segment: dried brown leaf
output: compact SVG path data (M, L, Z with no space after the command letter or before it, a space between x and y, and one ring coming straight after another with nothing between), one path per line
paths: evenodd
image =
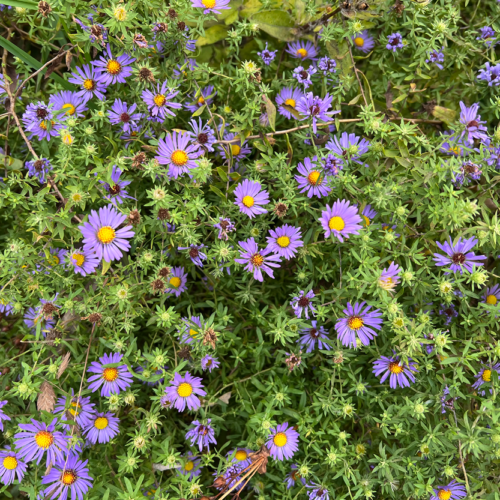
M224 404L228 404L231 396L231 392L228 392L219 397L219 400L223 402Z
M69 72L71 68L71 64L73 56L71 52L72 51L67 51L65 57L65 62L68 70Z
M41 386L37 401L37 407L39 411L43 411L52 412L55 406L56 398L54 391L51 384L46 381L44 381Z
M59 379L62 375L66 369L69 365L71 354L70 352L67 352L62 359L62 361L57 373L57 378Z

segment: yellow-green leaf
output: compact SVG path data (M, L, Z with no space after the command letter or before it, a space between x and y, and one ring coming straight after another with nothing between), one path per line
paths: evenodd
M229 28L225 26L221 25L216 25L209 28L205 31L205 36L198 39L196 43L196 47L201 47L207 45L211 45L216 43L226 38Z

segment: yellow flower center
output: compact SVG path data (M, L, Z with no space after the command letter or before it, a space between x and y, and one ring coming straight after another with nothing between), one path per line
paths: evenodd
M100 228L97 234L97 237L101 243L108 244L112 242L115 238L115 231L112 227L108 226L102 226L104 227Z
M240 146L236 144L232 144L231 147L231 151L233 156L236 156L240 154L241 148Z
M198 333L198 332L192 329L189 330L189 335L194 338Z
M335 216L329 219L329 228L332 230L341 231L345 228L345 224L342 218L338 216Z
M186 382L183 382L178 386L177 391L178 395L181 397L185 398L189 397L192 393L193 392L193 388L191 384Z
M47 449L53 444L54 440L52 433L47 431L40 431L35 435L35 439L36 443L40 448Z
M192 461L188 461L185 466L184 469L184 470L188 472L192 470L193 470L194 466L194 462Z
M188 161L189 160L188 156L186 152L182 150L176 150L172 153L171 158L172 162L177 166L181 166L185 165Z
M438 492L438 498L441 500L448 500L450 499L452 494L451 490L441 489Z
M118 377L118 372L117 368L105 368L103 374L104 381L111 382L115 381Z
M362 219L363 218L365 222L365 226L367 227L370 226L371 221L364 215L362 215Z
M109 60L106 66L108 73L115 75L121 72L121 65L118 61L114 60Z
M391 373L398 374L402 373L404 371L404 367L399 364L400 363L395 362L391 362L389 365L389 369Z
M181 283L181 279L179 277L173 276L169 281L169 282L173 287L177 288L179 287Z
M361 37L358 37L354 38L354 44L358 47L363 47L365 42L365 40Z
M285 446L286 442L287 444L288 439L285 433L279 432L274 436L273 441L276 446L281 447Z
M56 256L55 255L50 257L49 262L50 263L53 265L58 265L60 263L60 259Z
M201 95L198 99L197 103L201 105L205 104L205 99L203 95Z
M114 17L119 21L123 21L125 20L127 16L127 12L125 8L123 7L117 7L114 11Z
M90 79L86 79L85 81L84 79L83 85L84 89L88 90L92 90L95 88L95 84L94 80Z
M65 470L62 474L61 478L61 482L66 486L70 486L76 482L77 478L77 476L75 472L71 470Z
M486 303L491 305L495 305L497 302L497 297L494 295L488 295L486 299Z
M67 109L66 113L64 114L68 115L72 115L75 113L76 109L76 107L72 104L71 103L67 103L62 106L62 109Z
M253 197L247 195L243 198L242 202L246 207L251 208L254 204L255 202Z
M306 49L302 48L301 48L296 51L296 55L301 56L299 57L304 58L306 57L308 53Z
M252 264L258 267L262 266L264 259L259 253L257 253L252 256L250 260Z
M294 99L290 98L291 99L287 99L284 104L292 107L295 108L296 104L296 101Z
M84 255L78 253L74 253L72 256L72 258L76 261L76 265L80 267L82 266L85 261L85 259Z
M485 369L483 372L482 377L483 381L488 382L492 381L491 380L491 370L489 369Z
M362 318L355 316L353 316L349 318L348 323L349 328L353 330L357 330L361 328L364 324Z
M246 460L248 455L246 451L244 450L238 450L235 455L236 460L241 461Z
M215 7L216 5L216 0L202 0L202 4L208 9L211 9Z
M42 130L47 130L47 124L45 120L41 121L40 125L39 125ZM51 121L51 125L54 126L55 123L52 119Z
M75 402L73 402L72 401L71 406L74 407L69 409L70 414L74 416L78 416L79 415L79 411L72 408L81 408L81 405Z
M289 246L290 244L290 238L286 236L282 236L277 239L277 243L280 247L285 248Z
M3 467L6 469L11 470L16 469L18 463L16 458L12 456L8 456L4 458L3 463Z
M460 155L462 150L461 149L459 146L450 146L448 150L448 152L449 152L458 156L459 155Z
M109 423L108 418L104 417L99 417L94 421L94 425L98 430L102 430L106 428L106 426L107 428Z
M312 171L308 176L308 180L309 184L313 185L313 186L317 184L321 184L320 175L321 175L319 171Z
M155 96L153 100L154 100L155 105L160 107L164 105L166 101L165 95L159 94Z

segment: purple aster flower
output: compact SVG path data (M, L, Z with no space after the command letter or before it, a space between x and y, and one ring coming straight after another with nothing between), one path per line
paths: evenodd
M129 131L123 133L120 137L121 140L126 141L125 148L128 149L131 143L135 141L140 135L143 129L143 128L140 124L134 125L136 124L131 124ZM154 132L150 130L149 133L147 132L144 133L144 137L147 138L155 137Z
M213 103L214 98L217 92L214 93L214 86L210 85L205 87L201 90L200 96L196 97L196 93L191 95L191 98L195 100L188 104L184 104L184 107L189 110L193 113L197 111L197 110L204 105L209 106Z
M340 110L336 111L329 111L333 97L327 93L325 97L321 98L318 96L314 96L311 91L299 100L297 107L297 111L301 113L305 117L301 120L312 119L312 129L315 134L317 131L317 120L328 121L334 115L340 113Z
M221 476L216 470L213 474L216 478L221 477L224 479L223 486L215 485L213 486L220 491L227 489L232 488L234 492L238 492L244 487L245 483L244 481L238 483L241 478L245 473L242 472L242 468L238 465L234 465L227 468Z
M77 92L66 91L62 91L52 95L49 100L49 104L53 104L53 111L66 110L64 114L66 116L71 116L82 117L87 109L86 102L83 97L79 96Z
M30 177L34 176L38 178L40 183L41 184L45 183L47 174L51 171L53 167L50 162L47 158L41 158L37 160L28 161L25 165L28 170L28 173Z
M126 78L131 75L133 71L131 65L136 59L131 57L127 54L123 54L117 57L113 56L109 43L104 51L104 55L100 57L100 59L91 63L95 68L95 72L99 81L107 86L117 83L126 83Z
M355 49L362 51L364 53L368 53L374 48L375 44L374 38L370 36L367 30L363 30L362 32L355 35L352 38Z
M370 310L372 306L368 306L363 310L365 303L364 301L360 303L356 302L353 307L349 301L343 312L346 317L338 319L335 326L337 332L340 340L345 347L356 347L358 337L363 345L367 346L370 342L377 334L376 330L380 330L382 323L380 309Z
M471 386L477 390L481 388L484 384L491 384L492 372L500 373L500 363L493 364L489 363L491 364L483 366L479 373L475 375L476 382ZM483 396L487 393L483 390L478 392ZM490 393L492 393L492 389L490 389Z
M52 109L52 104L46 105L42 102L38 102L36 105L32 103L28 105L22 119L26 129L30 134L30 139L36 136L39 140L45 139L50 142L50 138L59 135L59 131L62 127L62 124L57 122Z
M267 237L268 248L273 252L287 260L295 256L298 248L303 246L303 243L301 239L301 230L299 228L286 224L278 228L269 230L270 236Z
M272 51L268 50L268 42L266 42L265 49L260 52L257 52L257 55L260 56L264 64L268 65L275 59L277 51Z
M119 213L111 204L106 207L101 207L98 214L95 210L91 211L88 222L84 222L83 226L79 226L83 236L84 251L94 251L99 259L103 259L107 262L121 259L123 255L122 251L127 252L130 248L130 244L128 240L133 237L135 233L131 229L130 225L117 229L126 220L127 216Z
M197 66L196 60L192 58L187 58L189 59L185 59L184 63L181 65L182 64L177 64L176 68L174 68L172 77L175 79L179 79L181 77L186 77L188 76L188 72L193 72L198 65Z
M467 496L467 493L463 485L459 484L454 480L445 486L438 486L437 489L433 489L434 493L430 498L430 500L458 500Z
M428 59L424 62L428 63L430 62L435 64L438 68L442 70L444 66L440 63L444 62L444 52L443 54L444 46L442 50L432 50L431 50L428 55Z
M68 259L68 263L73 266L75 273L78 273L85 277L86 276L93 273L99 264L100 260L93 251L80 250L78 249L70 252L70 258Z
M270 435L266 445L269 450L271 457L278 460L290 459L298 449L298 444L299 434L293 427L289 427L288 421L287 423L280 424L275 428L270 428Z
M380 380L381 385L390 375L390 387L395 390L398 387L408 387L416 380L413 374L417 372L416 365L411 358L408 358L408 363L406 364L401 361L399 356L395 355L391 357L382 356L373 362L374 366L373 373L378 377L382 376Z
M37 333L36 332L37 326L40 322L40 330L45 338L48 332L54 328L55 324L51 319L45 319L40 305L35 308L31 307L27 311L24 316L24 323L31 329L33 334Z
M246 145L246 140L241 145L241 140L237 139L239 140L233 142L229 145L219 146L220 152L221 157L225 159L229 159L226 150L228 147L230 148L232 157L236 165L238 165L240 161L245 159L251 153L251 149ZM236 138L236 134L232 133L224 133L224 141L231 141Z
M452 303L448 304L441 304L439 311L439 315L444 316L445 320L445 325L449 325L454 317L458 317L458 313L455 308L455 305Z
M231 464L235 464L241 471L253 463L251 459L249 455L253 453L253 451L247 448L238 448L231 451L226 454L226 459L228 459Z
M328 333L323 326L317 326L317 321L313 320L311 323L313 327L302 329L301 332L301 338L297 340L297 341L302 349L305 349L306 353L310 353L315 349L317 345L320 350L332 350L331 346L323 341L324 339L329 340Z
M183 378L179 373L176 372L170 386L165 389L166 394L172 404L179 412L184 411L187 405L189 410L197 411L201 405L200 399L196 396L205 396L207 392L203 390L202 379L197 377L193 377L188 371Z
M377 214L377 212L373 209L372 208L370 204L368 204L363 210L360 216L364 219L366 227L370 226L372 220Z
M481 166L470 161L465 161L460 168L459 173L455 174L454 172L452 182L456 187L469 184L473 180L479 180L482 174Z
M216 141L216 138L212 129L207 122L204 126L201 118L198 118L198 124L195 119L191 120L190 123L193 132L190 132L193 143L204 150L210 152L214 151L213 145Z
M316 60L318 52L313 43L309 41L304 41L300 40L296 42L288 43L286 52L290 54L293 58L304 60L310 59L311 60Z
M127 389L132 383L133 377L129 372L126 364L110 367L106 365L114 365L122 361L123 355L118 353L106 354L100 357L98 362L93 361L87 371L89 373L94 373L95 375L90 376L87 381L90 383L89 388L92 392L96 392L101 387L100 395L108 397L112 394L118 394L122 391Z
M483 292L482 298L483 298L484 303L494 306L497 305L497 304L500 299L500 287L497 283L495 285L491 287L487 287Z
M458 399L457 397L447 398L451 394L447 385L443 390L443 394L440 399L441 399L441 406L442 408L441 413L446 413L446 409L454 410L454 401Z
M91 420L95 412L94 408L95 404L90 402L90 397L75 396L72 388L71 390L71 395L60 397L57 401L53 413L61 418L61 420L73 420L82 428L86 426ZM68 431L72 430L70 424L62 424L63 428Z
M66 264L66 258L67 250L58 248L49 248L49 257L46 258L47 265L52 268L56 266ZM45 254L41 254L41 256L45 256Z
M251 218L257 215L267 213L266 209L261 206L269 203L269 196L267 190L261 190L263 186L258 182L254 182L246 179L237 186L234 192L235 196L236 201L233 203L239 207L240 211Z
M497 44L496 39L496 33L494 29L492 27L488 26L484 26L484 27L479 28L480 33L476 40L483 41L488 48Z
M94 69L88 65L83 65L85 66L75 68L75 72L73 72L68 80L69 82L80 86L81 90L76 93L77 96L82 98L87 103L91 98L95 96L101 101L105 99L106 85L97 79Z
M300 480L302 484L302 485L306 485L306 480L302 477L301 476L298 471L298 467L295 463L290 466L291 470L285 477L285 479L287 490L293 488L298 480Z
M284 87L286 88L281 89L279 93L276 97L276 102L278 106L278 112L283 116L289 119L292 119L292 115L289 110L283 106L288 106L296 110L297 103L304 97L304 93L301 90L288 87Z
M193 7L200 8L204 9L203 13L205 14L214 13L219 15L221 14L220 10L230 9L229 4L231 0L191 0Z
M186 318L181 318L184 323L184 327L177 332L181 335L180 343L185 344L189 344L195 341L200 339L198 336L203 329L201 321L201 316L191 316L190 321Z
M210 424L211 419L207 419L207 423L203 424L196 420L192 422L195 427L188 431L185 436L186 440L191 440L190 444L193 445L197 444L200 452L205 448L209 450L211 444L217 444L215 436L214 430Z
M101 412L103 413L96 412L91 418L84 427L83 431L86 438L91 444L102 443L100 444L107 443L117 435L119 434L119 420L112 412Z
M308 492L309 500L329 500L329 495L328 490L327 488L312 482L310 485L306 485L306 489L307 488L312 490Z
M33 460L37 460L37 466L41 461L45 453L46 455L46 467L54 463L59 458L64 459L66 454L67 444L69 437L59 431L55 431L56 423L58 419L54 418L52 422L48 425L31 418L31 424L18 424L22 431L14 435L18 456L28 462Z
M179 91L167 88L167 81L164 81L162 85L158 83L156 92L152 92L149 90L144 90L142 93L142 98L146 104L152 116L159 117L163 121L167 118L167 114L176 117L175 113L167 108L177 109L181 109L182 105L179 103L171 102L172 99L178 95Z
M111 178L112 184L109 184L103 181L98 181L104 185L104 189L110 194L104 198L109 201L115 205L115 202L119 204L123 203L125 199L136 199L128 195L128 192L124 188L131 183L131 181L121 180L120 182L120 177L122 173L121 169L114 165L112 168Z
M321 58L318 64L318 68L322 71L325 76L327 76L331 74L336 72L336 68L337 64L335 60L328 57L329 56L323 56L325 57Z
M445 131L442 137L447 139L441 144L440 151L448 155L455 156L463 156L469 154L464 148L469 146L465 146L461 137L456 136L454 132Z
M391 262L390 266L383 270L378 282L380 287L385 290L392 290L396 287L400 280L399 273L401 269L399 265Z
M169 276L169 287L165 291L165 293L172 293L178 298L183 291L187 290L186 282L187 284L187 274L182 266L177 267L173 267Z
M200 267L204 267L202 262L208 257L203 252L199 251L206 246L203 244L200 245L192 244L188 247L177 247L181 251L188 250L189 257L194 264Z
M270 125L269 118L267 112L265 112L261 114L259 118L259 124L263 127L267 127Z
M315 316L316 309L314 307L312 303L312 299L316 296L315 295L312 289L307 292L301 290L298 295L299 296L294 297L290 303L294 312L297 318L301 318L303 312L305 317L305 318L309 319L309 312L311 312L312 316Z
M489 147L488 149L489 155L486 159L486 163L490 166L494 166L496 170L497 169L500 169L500 147Z
M181 466L176 469L178 474L188 476L188 480L190 481L197 477L201 474L201 459L196 457L190 451L184 458L185 462Z
M477 102L470 107L466 107L464 103L460 101L461 114L460 115L460 122L465 125L466 129L462 132L461 137L467 134L467 141L470 145L474 143L474 139L478 139L480 141L488 141L487 128L483 125L487 122L481 120L481 116L478 115L479 105Z
M489 86L496 86L500 85L500 64L496 64L495 66L491 66L489 62L485 62L485 68L479 70L478 76L478 80L483 80L487 82Z
M4 429L3 425L3 421L10 421L11 419L9 416L4 413L2 409L8 402L7 400L3 400L5 401L0 401L0 431L3 431Z
M307 70L301 66L296 67L293 72L293 77L297 79L298 82L304 85L304 89L307 89L312 83L312 76L318 71L314 66L310 66Z
M329 154L321 159L324 167L325 175L332 176L338 176L339 171L343 169L343 161L332 154Z
M5 485L9 485L13 483L17 477L18 482L21 482L28 466L21 460L15 452L8 448L4 450L0 450L0 482Z
M397 32L388 36L386 48L394 52L404 47L402 35L398 32Z
M363 166L368 167L368 165L358 160L362 155L368 152L370 144L368 140L355 135L354 133L348 134L347 132L343 132L340 138L335 137L327 143L325 147L331 151L340 158L344 160L353 162Z
M124 132L128 132L131 130L131 126L137 126L137 122L141 119L143 113L134 113L137 107L137 104L133 104L129 107L126 102L122 101L119 98L114 100L111 110L108 111L108 115L111 124L117 125L121 124Z
M220 364L216 358L210 355L205 355L201 360L201 365L202 369L206 371L207 369L210 373L214 368L219 368Z
M214 224L213 227L219 230L218 237L218 239L224 239L226 242L228 239L228 233L232 232L235 230L235 226L231 221L229 218L225 218L219 217L219 223Z
M433 259L437 266L448 266L453 273L458 271L463 274L464 269L472 273L474 265L479 266L484 265L484 262L477 262L482 260L486 260L486 256L476 256L475 253L470 251L476 244L479 241L473 237L468 239L459 237L455 245L452 241L450 236L449 240L442 244L436 241L436 244L442 251L446 253L446 257L435 252Z
M394 237L397 238L401 235L400 234L395 232L396 228L397 230L397 225L388 223L382 223L381 228L382 231L387 232L394 233Z
M270 268L276 268L281 267L279 263L281 260L280 256L275 254L269 255L273 251L268 247L260 251L253 237L245 241L240 241L239 244L242 249L240 252L240 258L236 258L235 262L245 265L245 271L253 273L253 278L263 283L263 271L269 276L274 279L273 270Z
M197 166L195 160L203 154L203 150L200 150L198 146L193 144L189 144L191 137L189 133L174 132L168 135L164 139L159 139L158 155L156 158L160 164L168 166L168 175L172 178L176 179L181 175L185 173L189 173L189 171Z
M12 314L14 310L13 303L9 302L4 299L0 299L0 313L4 315L4 316L8 316Z
M323 173L321 166L317 165L318 160L315 155L312 159L307 157L303 159L303 163L299 162L297 168L300 175L296 175L295 179L298 183L300 192L302 193L306 192L309 199L316 195L319 198L326 196L331 192L331 188L326 183L325 171Z
M87 467L88 460L81 461L77 455L70 454L67 458L59 458L56 462L55 466L42 478L42 485L50 485L44 490L45 498L48 500L56 499L61 500L67 500L70 494L72 500L83 500L84 496L92 487L93 478L89 476L89 470Z
M321 218L319 219L325 232L325 239L332 235L337 238L343 243L344 238L348 239L350 234L358 234L362 226L359 224L362 220L357 211L357 207L350 205L350 201L344 200L337 200L332 206L326 205L326 210L322 212Z

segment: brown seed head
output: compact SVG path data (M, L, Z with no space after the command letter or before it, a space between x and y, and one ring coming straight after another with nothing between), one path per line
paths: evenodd
M218 476L220 477L217 477L212 486L218 489L221 489L225 488L226 484L226 479L222 476Z
M178 352L178 356L182 359L189 359L191 356L191 351L189 347L190 346L185 346Z
M288 208L288 206L284 203L283 203L280 202L276 204L274 208L274 213L280 218L284 217L286 215Z
M139 224L141 221L141 217L139 211L134 209L134 210L131 211L128 216L128 223L135 225Z
M169 18L173 19L177 18L177 14L178 15L176 11L172 8L170 8L168 12L168 14Z
M169 209L162 208L158 210L158 219L162 221L170 218L170 214L168 210Z
M165 288L165 284L162 279L157 279L153 281L151 285L154 292L161 291L163 291Z
M46 18L50 13L52 9L48 3L49 2L44 1L40 1L38 4L38 11L42 16Z
M87 319L92 323L95 324L99 325L102 319L102 315L99 313L93 313L89 315Z
M142 67L141 69L140 67L138 74L138 78L140 82L151 82L149 83L155 82L154 74L153 73L150 69L146 67Z
M186 26L185 22L181 21L177 23L177 27L179 31L184 31L186 27Z
M159 276L164 278L168 276L169 275L171 271L169 267L164 267L160 269L158 275L159 273Z
M50 302L46 302L42 307L42 312L44 316L45 319L50 319L52 318L54 313L58 311L58 309L55 305Z
M212 328L208 328L205 333L204 336L203 341L203 345L207 345L208 343L214 350L216 345L217 340L217 336L216 332Z
M143 152L138 152L133 158L132 167L137 168L138 168L147 161L147 157L145 153Z

